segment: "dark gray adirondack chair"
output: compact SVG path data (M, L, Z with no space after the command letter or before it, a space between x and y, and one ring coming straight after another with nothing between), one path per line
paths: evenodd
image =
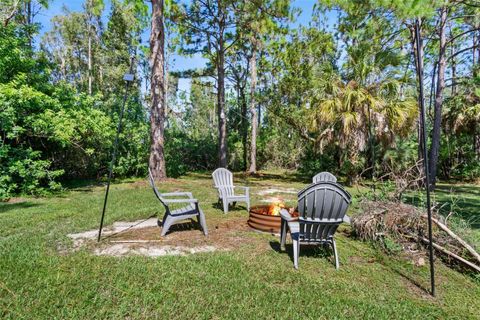
M333 182L337 182L337 178L332 174L328 172L320 172L313 177L313 183L321 182L322 181Z
M155 194L159 201L161 202L165 209L165 213L162 220L162 227L161 236L165 236L172 224L184 220L197 218L197 221L203 230L204 235L208 235L207 225L203 211L200 208L198 200L193 198L192 193L188 192L160 193L156 187L155 182L149 169L149 180ZM187 204L186 206L173 210L170 209L169 204ZM174 198L182 196L185 198Z
M280 242L281 250L285 249L287 229L291 230L290 231L293 243L294 263L294 267L298 270L298 260L300 249L300 244L321 244L326 243L331 245L333 249L336 269L339 269L339 260L334 235L339 225L343 222L347 210L351 202L351 196L338 184L331 182L320 182L310 185L298 193L298 209L299 215L298 219L292 218L288 211L284 209L281 210L281 227Z
M215 186L217 188L219 196L219 202L222 202L225 215L228 212L228 208L230 203L236 204L236 202L246 202L248 212L250 209L249 188L242 186L233 186L233 174L228 170L224 168L217 168L212 174ZM236 188L244 189L244 194L236 194L235 191Z

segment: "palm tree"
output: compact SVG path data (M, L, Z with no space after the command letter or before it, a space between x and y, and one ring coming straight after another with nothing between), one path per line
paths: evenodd
M462 94L459 94L447 101L448 109L446 113L444 123L445 131L458 134L464 133L473 137L473 141L472 148L477 160L480 160L480 90L473 85Z
M346 159L351 165L351 179L355 178L354 172L358 172L358 166L363 165L359 160L360 154L368 148L368 142L370 138L380 141L384 149L394 146L396 137L405 137L413 130L417 112L416 102L411 99L400 99L398 94L400 90L400 83L395 80L390 80L366 87L352 80L346 83L338 79L328 85L325 97L318 100L310 119L310 131L317 131L317 141L321 149L325 146L332 143L338 146L343 153L339 163L341 167ZM373 164L375 159L371 159Z

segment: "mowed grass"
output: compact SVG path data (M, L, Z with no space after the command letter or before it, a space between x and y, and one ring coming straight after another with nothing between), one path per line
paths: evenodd
M120 258L94 256L86 249L65 254L63 250L72 246L67 234L97 228L105 188L96 186L80 188L55 197L38 199L28 198L21 202L0 204L0 317L12 319L208 319L280 319L414 319L479 318L480 302L480 282L473 277L460 274L436 260L437 280L437 298L431 298L425 291L429 285L428 265L420 267L400 258L383 254L369 244L358 241L349 235L349 226L343 227L337 235L341 267L336 272L330 255L322 250L305 250L300 259L300 271L293 270L290 246L287 253L277 252L278 238L272 235L251 233L268 247L260 250L254 246L245 245L236 250L191 255L154 258L136 256ZM140 179L112 185L105 225L121 220L133 220L145 218L162 211L150 188ZM160 185L162 191L191 191L200 201L210 227L214 227L213 222L248 216L241 204L226 216L215 204L217 199L209 174L192 174L177 180L170 180ZM290 188L298 190L308 183L290 174L271 174L258 178L234 177L238 184L247 184L251 187L252 203L259 203L263 197L256 193L267 188ZM294 204L296 195L279 193L289 204Z

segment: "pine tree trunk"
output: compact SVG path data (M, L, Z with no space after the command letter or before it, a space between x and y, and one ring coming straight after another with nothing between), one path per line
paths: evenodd
M413 24L411 27L410 25L411 43L412 47L415 66L417 71L420 67L424 67L418 65L418 60L423 61L424 57L424 50L423 46L418 50L420 57L417 57L416 33ZM417 151L418 161L423 161L423 139L422 128L423 124L421 118L421 108L419 104L419 110L417 124L417 128L418 146ZM419 167L423 170L421 172L424 176L423 165ZM418 84L421 79L417 78Z
M217 44L219 45L217 55L217 75L218 79L217 98L218 127L219 131L219 149L218 153L219 163L219 167L227 168L227 130L226 125L225 102L225 63L224 32L225 24L224 15L220 14L220 19L219 23L220 31L218 35L219 39ZM219 2L219 9L221 5Z
M474 152L477 160L480 160L480 127L478 123L475 123L473 139Z
M243 155L243 170L246 171L247 169L248 145L247 147L248 139L248 123L247 119L248 113L248 107L245 94L245 86L239 86L239 93L241 108L241 113L242 117L241 122L242 123L241 128L242 135Z
M87 82L88 80L87 87L88 85L87 90L89 95L91 96L92 94L92 39L92 10L93 4L91 0L89 0L86 6L87 15L86 19L87 27L87 35L88 39L87 40Z
M437 172L441 135L443 96L445 85L446 54L446 33L447 11L446 7L441 7L441 13L439 29L439 37L440 41L439 46L439 52L438 69L435 101L434 106L434 119L432 135L432 140L429 157L430 176L430 180L432 188L435 187Z
M256 56L257 52L255 43L256 39L253 39L252 44L252 54L250 58L250 75L251 79L250 94L250 110L252 117L251 137L250 156L250 164L249 173L255 174L257 170L256 159L256 146L258 123L258 116L256 106L256 102L255 98L257 79Z
M455 55L455 45L453 41L451 44L451 56L453 57L451 63L451 70L452 82L451 93L453 96L456 95L457 91L456 82L456 76L457 72ZM450 38L454 37L453 36L453 34L450 26Z
M91 31L91 27L89 24L88 33L88 94L91 95L92 95L92 50ZM90 23L90 19L89 22L87 23Z
M150 42L150 61L152 68L150 85L152 105L150 115L150 130L151 142L149 163L149 167L154 178L160 180L166 178L166 174L164 150L164 134L165 112L165 106L164 51L163 9L163 0L152 0L152 20Z

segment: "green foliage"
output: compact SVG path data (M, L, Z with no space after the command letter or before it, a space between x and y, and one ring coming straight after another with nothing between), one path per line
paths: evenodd
M111 54L103 58L112 67L105 70L104 75L119 80L110 82L103 92L98 90L90 95L76 90L84 85L79 86L76 81L68 81L72 75L83 71L85 67L80 61L68 60L69 67L63 70L55 67L62 49L49 53L50 63L46 60L43 52L35 53L29 44L28 34L23 32L24 26L12 23L6 28L1 28L0 47L1 54L0 61L0 124L0 163L1 175L0 198L4 199L17 194L27 194L42 195L60 188L59 179L86 177L100 177L106 173L111 153L112 143L118 121L121 98L118 94L124 85L121 79L129 63L129 47L114 44L116 36L121 41L129 38L130 27L128 14L113 8L119 16L109 24L105 42ZM145 174L148 151L148 125L146 121L146 113L140 102L138 90L132 90L125 115L115 173L120 176ZM76 27L79 20L76 13L59 20L64 39L76 39L80 36Z

